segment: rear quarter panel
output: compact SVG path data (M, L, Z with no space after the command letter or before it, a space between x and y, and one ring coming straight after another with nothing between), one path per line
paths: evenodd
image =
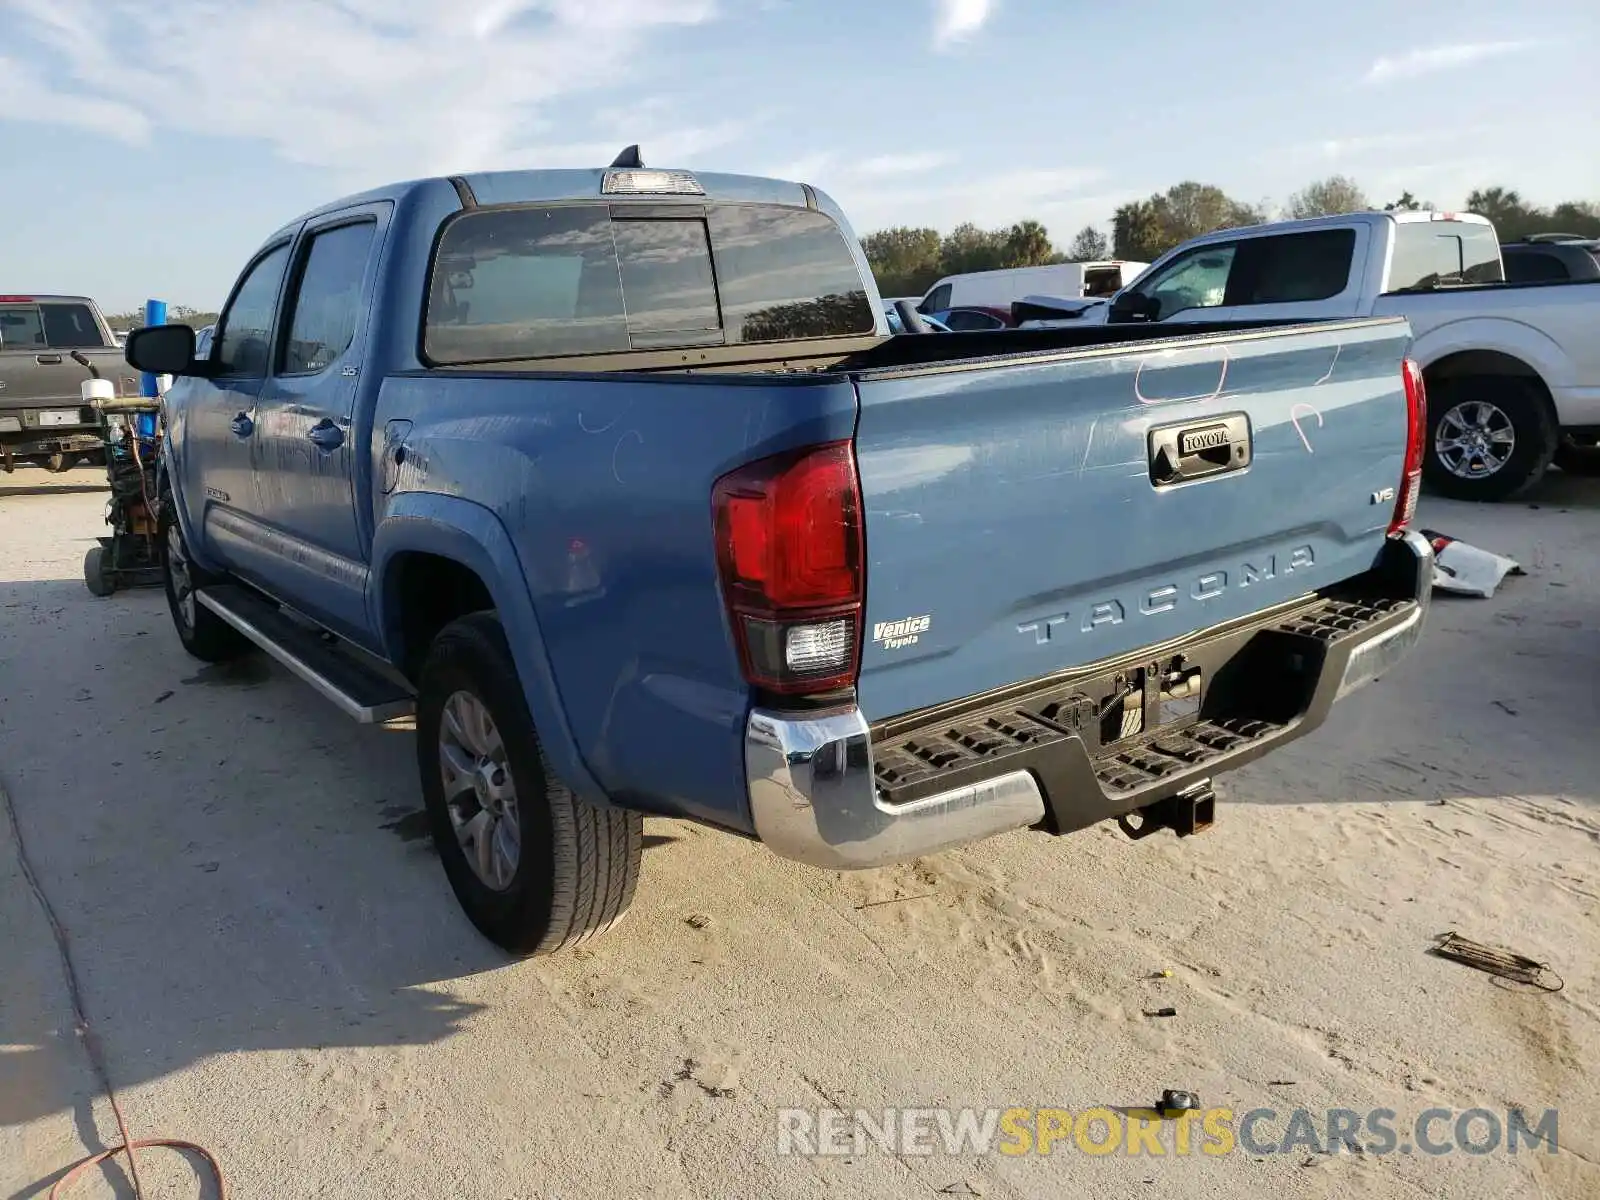
M1450 355L1469 350L1494 350L1517 358L1535 371L1551 391L1561 423L1570 425L1600 423L1600 285L1600 281L1502 286L1384 295L1377 298L1373 311L1379 315L1403 314L1410 321L1416 337L1413 355L1424 369Z
M411 421L405 464L386 478L378 465L377 522L381 541L388 510L421 492L459 497L489 509L508 533L528 586L556 688L581 761L608 797L644 810L684 814L748 832L741 737L749 699L724 614L713 546L710 499L713 481L738 464L796 446L851 437L856 415L855 393L848 380L735 382L726 377L587 377L469 376L440 373L393 377L381 386L375 425Z

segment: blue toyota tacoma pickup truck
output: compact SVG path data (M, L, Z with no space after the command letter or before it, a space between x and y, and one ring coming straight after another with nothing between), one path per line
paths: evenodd
M609 169L490 173L410 182L337 201L277 230L242 270L203 353L185 325L138 330L125 349L134 368L171 376L162 512L168 602L183 646L208 662L263 648L359 721L414 720L421 788L450 883L478 929L515 953L550 952L607 929L629 907L640 868L642 814L687 818L760 840L778 854L829 869L872 867L1028 826L1059 835L1115 818L1130 835L1203 829L1213 818L1213 778L1317 727L1334 702L1388 668L1419 637L1432 573L1429 544L1408 528L1419 476L1424 398L1403 318L1293 325L1159 325L891 336L865 257L840 210L815 187L752 177L644 169L628 151Z

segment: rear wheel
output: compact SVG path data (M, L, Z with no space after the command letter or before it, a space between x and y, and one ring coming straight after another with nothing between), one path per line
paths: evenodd
M198 602L197 589L222 582L220 578L204 570L192 561L175 513L172 492L164 488L160 496L159 555L165 592L175 628L186 651L200 660L213 663L237 659L255 648L242 634Z
M642 858L642 817L636 813L597 807L579 798L549 770L498 617L480 612L451 623L435 639L420 674L415 738L421 784L434 838L448 878L468 918L487 938L510 952L527 955L552 953L602 933L622 918L634 895Z
M1546 398L1534 383L1515 377L1482 376L1447 380L1430 385L1428 447L1424 462L1424 478L1432 491L1453 498L1477 501L1497 501L1511 498L1533 486L1544 474L1558 446L1558 430Z
M42 463L47 471L53 473L63 473L76 466L79 458L77 453L57 452L43 457Z

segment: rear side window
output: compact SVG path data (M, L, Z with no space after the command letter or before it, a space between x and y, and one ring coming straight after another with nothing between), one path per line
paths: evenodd
M291 306L291 316L279 370L284 374L310 374L322 371L343 355L353 340L361 305L362 286L377 224L367 221L343 226L313 235Z
M1344 228L1253 238L1241 242L1224 303L1228 305L1254 305L1313 302L1329 299L1345 291L1349 280L1356 238L1354 229Z
M46 342L52 349L67 349L98 348L107 344L89 306L81 303L45 303L40 306Z
M1397 222L1388 283L1389 292L1426 289L1444 285L1478 284L1500 282L1504 279L1498 242L1492 226L1476 222L1443 220Z
M813 211L737 205L630 213L626 206L568 205L545 208L483 209L457 217L444 229L435 257L424 327L424 354L432 363L455 364L572 356L685 346L718 345L871 333L876 323L849 246L831 220Z
M32 305L9 305L0 307L0 349L15 350L48 349L39 308Z
M1516 283L1533 282L1566 281L1572 278L1567 266L1556 254L1540 251L1524 251L1518 250L1504 255L1504 265L1507 281Z

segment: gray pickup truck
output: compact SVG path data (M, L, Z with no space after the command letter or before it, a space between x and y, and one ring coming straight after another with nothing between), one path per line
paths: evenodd
M100 413L83 402L82 383L96 375L112 383L118 395L136 395L140 380L126 362L96 304L89 298L51 295L0 295L0 469L11 471L17 459L36 461L53 471L68 470L85 454L101 449Z

